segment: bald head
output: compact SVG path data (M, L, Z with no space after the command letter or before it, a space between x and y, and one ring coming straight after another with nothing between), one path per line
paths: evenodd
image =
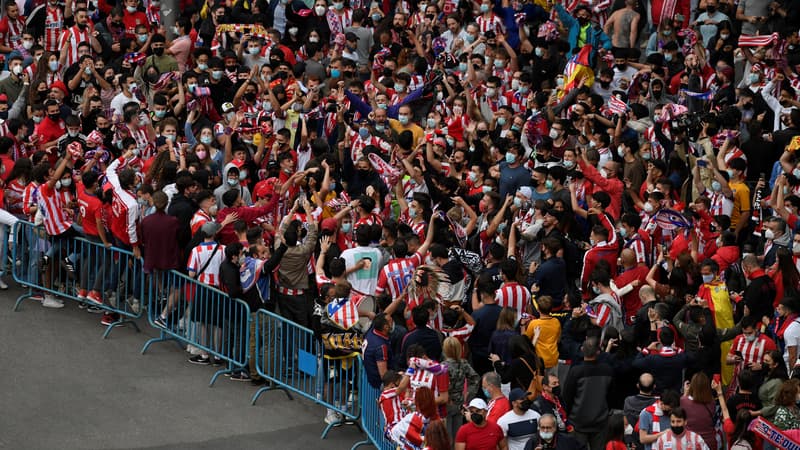
M636 255L634 251L630 248L624 248L621 253L621 258L623 266L627 269L636 266Z
M649 285L643 285L639 290L639 296L643 305L653 301L656 299L655 292L653 288Z
M742 260L742 264L741 262L742 267L751 270L755 269L759 267L759 264L757 258L755 254L747 254Z
M652 393L654 386L654 380L653 376L649 373L643 373L639 378L638 385L640 392L645 393L643 394L648 394Z

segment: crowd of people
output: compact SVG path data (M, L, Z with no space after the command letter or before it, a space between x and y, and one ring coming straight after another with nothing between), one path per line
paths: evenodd
M180 1L176 23L165 26L162 0L35 0L1 5L0 170L4 196L0 224L25 220L41 227L49 245L41 260L44 308L63 308L60 277L77 279L75 293L108 326L120 319L107 308L115 289L103 285L103 272L125 270L122 264L96 271L91 259L67 249L74 237L132 252L148 278L176 271L246 302L253 312L263 308L316 332L331 374L349 370L346 361L359 355L386 422L385 438L402 449L582 449L709 450L777 447L760 432L794 440L800 428L798 353L800 342L800 157L800 3L795 0L514 0L434 1L290 0ZM174 327L179 303L170 298L153 322L159 327ZM261 383L252 362L232 379ZM192 364L219 364L214 356L193 348ZM135 313L144 307L139 287L126 300ZM342 423L339 409L328 409L326 423Z

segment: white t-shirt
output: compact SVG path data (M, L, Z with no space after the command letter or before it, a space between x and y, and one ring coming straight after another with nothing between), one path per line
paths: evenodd
M341 256L344 260L348 270L357 264L359 261L366 258L371 261L366 267L350 274L347 279L353 289L364 295L374 295L377 285L377 279L383 265L382 256L380 250L370 247L356 247L342 252Z
M789 361L788 347L793 346L800 350L800 319L795 319L786 329L784 333L785 348L783 357L787 367L787 370L791 373L796 361Z
M540 414L534 410L530 409L520 416L512 409L499 418L497 422L507 439L508 447L509 450L524 450L527 441L538 433L538 421Z

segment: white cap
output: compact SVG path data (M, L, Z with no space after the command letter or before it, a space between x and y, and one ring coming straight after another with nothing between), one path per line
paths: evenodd
M532 188L528 186L523 186L519 188L519 193L523 195L525 197L529 199L532 197Z
M488 406L484 400L479 398L472 399L467 407L474 408L481 410L487 410Z

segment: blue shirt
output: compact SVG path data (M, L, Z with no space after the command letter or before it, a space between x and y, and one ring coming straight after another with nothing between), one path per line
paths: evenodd
M473 356L477 355L488 357L488 349L491 336L496 327L497 320L502 309L498 304L487 304L473 313L473 317L476 323L472 333L468 342L471 350L473 351Z
M383 361L389 365L392 359L390 342L389 338L373 328L369 330L365 337L362 352L363 362L368 381L370 385L376 388L380 388L382 382L380 373L376 363Z
M512 169L506 161L499 162L500 175L499 186L499 191L502 203L508 194L514 194L521 186L529 186L531 183L531 173L527 168L522 165Z

